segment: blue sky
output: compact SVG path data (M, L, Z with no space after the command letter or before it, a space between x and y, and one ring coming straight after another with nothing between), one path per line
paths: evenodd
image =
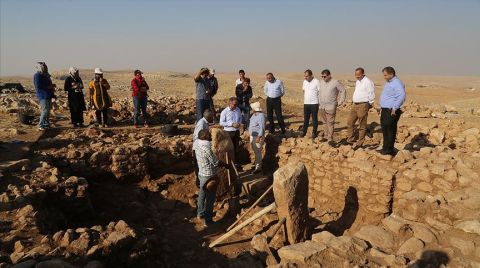
M480 75L480 0L462 1L274 1L180 1L124 1L10 0L0 0L0 75L31 74L35 61L46 61L51 70L66 69L72 65L82 68L101 67L108 70L131 69L139 68L147 71L166 70L191 72L204 65L213 67L221 72L236 72L240 67L250 71L301 72L307 68L318 70L326 68L339 73L350 73L357 65L376 72L386 65L393 65L401 74Z

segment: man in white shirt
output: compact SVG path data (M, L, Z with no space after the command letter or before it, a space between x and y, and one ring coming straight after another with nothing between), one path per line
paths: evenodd
M318 121L318 114L319 106L318 101L320 86L320 81L316 78L314 78L312 71L309 69L304 72L304 76L305 80L303 82L303 86L302 88L304 92L304 120L302 138L306 135L309 124L310 115L312 118L312 128L313 126L312 137L313 139L317 137Z
M352 99L353 101L353 105L348 118L347 123L347 141L352 144L355 140L354 129L354 124L358 119L359 125L359 137L354 147L356 149L362 146L364 142L366 133L367 122L368 112L375 100L375 92L374 83L370 79L365 76L365 73L363 68L360 67L355 70L356 83L355 88Z
M239 77L236 81L236 82L235 86L239 86L237 85L242 84L245 79L245 72L242 68L240 71L239 69Z
M243 122L241 111L238 107L238 101L236 97L231 97L228 102L228 106L221 112L220 119L220 125L224 127L224 130L230 137L234 146L235 156L237 156L238 149L240 138L240 129L242 126L242 120Z
M286 134L286 128L283 117L282 113L281 98L285 93L283 83L281 80L276 79L272 73L267 73L266 77L266 81L264 87L264 92L267 97L266 103L267 109L267 117L270 125L269 130L272 135L275 131L275 128L273 116L273 112L275 112L282 134Z

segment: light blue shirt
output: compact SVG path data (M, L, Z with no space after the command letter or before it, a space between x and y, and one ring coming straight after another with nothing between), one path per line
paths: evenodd
M250 136L255 137L260 136L264 136L265 130L265 122L266 122L264 114L260 112L256 112L251 116L249 124L249 132Z
M238 128L234 128L233 125L234 123L241 124L242 122L242 116L241 111L237 106L233 111L228 107L221 112L220 121L220 125L223 126L225 131L235 131L239 130Z
M203 117L196 123L195 129L193 135L193 149L194 151L197 144L198 136L198 135L201 130L206 129L208 130L209 129L209 125L207 120Z
M400 79L395 76L389 81L385 85L381 94L380 100L380 104L381 108L399 109L403 103L405 99L406 95L405 91L405 87L403 83Z
M282 97L284 94L284 88L283 83L281 80L277 79L272 83L271 83L268 81L265 82L264 88L264 92L267 97L272 98Z

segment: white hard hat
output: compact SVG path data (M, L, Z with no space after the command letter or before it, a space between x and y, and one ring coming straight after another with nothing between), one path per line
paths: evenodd
M253 103L250 105L253 111L257 112L261 112L262 110L260 103L261 102L256 102L254 103Z
M97 74L103 74L103 72L101 68L95 68L94 73Z

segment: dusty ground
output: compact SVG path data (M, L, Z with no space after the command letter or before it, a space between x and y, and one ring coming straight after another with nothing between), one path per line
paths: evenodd
M263 222L258 222L251 228L229 239L227 243L210 251L206 245L223 233L226 228L234 219L225 215L227 208L217 203L217 225L207 230L202 230L198 224L192 223L190 219L195 216L195 203L196 191L191 168L187 163L185 168L157 174L147 181L142 181L130 184L118 184L114 178L88 178L90 186L89 190L93 205L100 213L90 220L76 224L80 226L106 225L110 221L125 220L128 224L153 233L161 246L154 248L152 256L168 255L160 262L167 263L172 267L191 267L196 266L209 267L215 264L221 267L227 266L230 259L237 257L240 253L251 251L250 242L252 235L262 231L262 224L270 226L276 220L273 215ZM420 124L429 126L438 122L452 121L465 124L465 128L480 126L480 117L471 113L480 110L480 77L399 76L407 86L407 100L424 105L450 104L456 108L459 114L446 118L402 118L399 123L401 127ZM54 129L43 133L37 131L35 126L21 125L13 114L0 113L0 139L0 162L29 158L33 162L41 158L43 147L39 145L42 140L80 131L70 129L69 116L65 109L53 114ZM194 87L191 74L168 72L148 73L144 74L151 89L150 94L152 98L161 98L165 96L188 98L194 98ZM285 82L287 96L283 99L288 128L297 132L303 121L302 93L301 87L303 74L279 74L275 76ZM131 93L129 85L132 76L130 71L105 72L104 77L109 81L112 87L111 93L114 98L129 98ZM220 89L215 101L215 105L222 106L226 104L224 100L234 94L234 82L238 75L230 73L217 73ZM127 123L108 128L108 137L121 132L125 135L143 133L151 134L160 132L161 125L153 125L149 130L134 129ZM255 97L263 97L264 74L246 74L252 79ZM351 98L354 86L354 75L332 75L339 80L347 87L347 98ZM20 82L31 91L32 87L31 77L4 77L0 82ZM337 114L336 131L344 130L348 109L341 109ZM375 83L378 100L383 84L382 78L378 75L370 76ZM59 79L65 72L53 72L54 82L63 89L63 81ZM12 215L2 215L2 231L9 231L8 220L3 220L3 216L7 218ZM80 70L85 84L89 79L91 70ZM379 122L378 114L372 112L369 116L369 122ZM246 207L254 198L246 198L240 202ZM193 125L185 123L182 128L186 129L187 136ZM5 191L8 184L2 181L0 190ZM65 93L61 91L56 94L64 101ZM61 149L62 145L57 143L56 149Z

